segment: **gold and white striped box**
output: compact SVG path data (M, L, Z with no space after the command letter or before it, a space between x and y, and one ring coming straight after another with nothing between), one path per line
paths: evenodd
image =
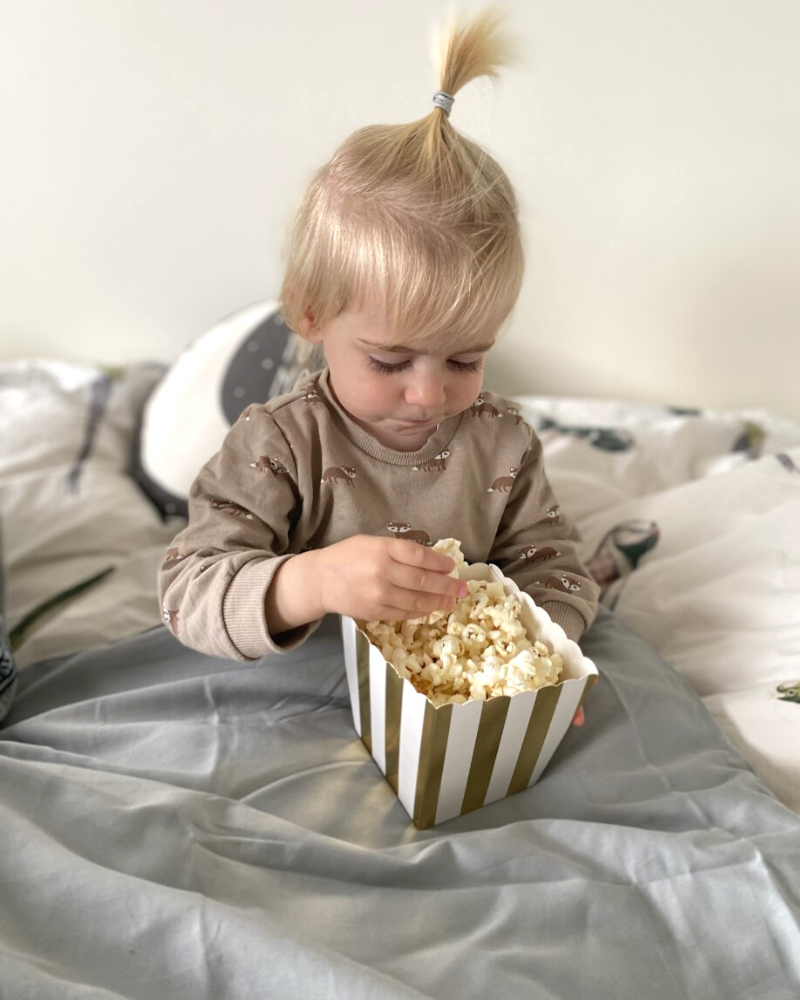
M537 781L570 726L573 717L597 679L597 667L547 614L494 566L478 563L463 567L460 578L499 581L522 601L520 619L531 639L540 639L566 660L559 684L513 695L436 707L406 679L400 677L354 619L343 616L341 620L347 676L354 727L415 824L422 830L525 789Z

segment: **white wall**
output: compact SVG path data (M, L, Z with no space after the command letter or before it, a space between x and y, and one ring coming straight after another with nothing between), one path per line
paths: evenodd
M488 385L500 391L605 396L689 405L760 406L800 418L800 2L787 0L511 0L506 5L529 62L505 74L498 86L476 81L458 96L452 122L489 148L506 167L520 194L528 254L526 283L507 334L490 359ZM279 290L283 236L307 180L346 134L365 123L409 120L426 113L434 87L428 56L428 25L445 3L341 0L0 0L0 359L35 354L108 361L155 357L168 360L216 318Z

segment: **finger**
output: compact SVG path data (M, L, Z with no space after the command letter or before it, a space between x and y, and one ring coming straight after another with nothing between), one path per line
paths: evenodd
M403 617L417 617L439 610L447 610L453 605L453 597L441 594L429 594L393 586L383 595L384 602L388 605L403 611Z
M391 584L403 589L419 593L448 596L453 597L463 596L469 591L466 583L455 578L418 567L414 567L399 563L392 563L387 578Z
M403 609L391 607L387 607L380 610L380 614L374 619L383 622L392 622L403 621L408 618L413 616Z
M582 706L577 710L573 719L573 725L579 727L584 725L585 721L585 714Z
M396 562L437 573L448 574L455 568L455 561L448 556L429 547L407 540L397 538L390 540L387 550L391 558Z

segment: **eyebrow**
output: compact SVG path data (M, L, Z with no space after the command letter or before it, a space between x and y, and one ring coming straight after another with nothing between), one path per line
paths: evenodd
M365 340L358 338L361 343L388 353L400 353L423 354L428 352L413 349L413 348L401 345L385 345ZM454 354L464 354L483 353L487 351L492 347L494 342L484 345L479 345L471 348L452 352Z

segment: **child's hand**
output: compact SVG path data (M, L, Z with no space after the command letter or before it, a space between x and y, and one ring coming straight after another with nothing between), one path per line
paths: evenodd
M576 712L571 725L578 726L583 726L585 722L585 716L584 711L581 705Z
M453 560L441 553L407 540L365 535L358 535L319 550L319 580L321 601L325 611L368 620L402 620L452 608L456 596L463 596L467 591L467 584L447 575L454 567Z

